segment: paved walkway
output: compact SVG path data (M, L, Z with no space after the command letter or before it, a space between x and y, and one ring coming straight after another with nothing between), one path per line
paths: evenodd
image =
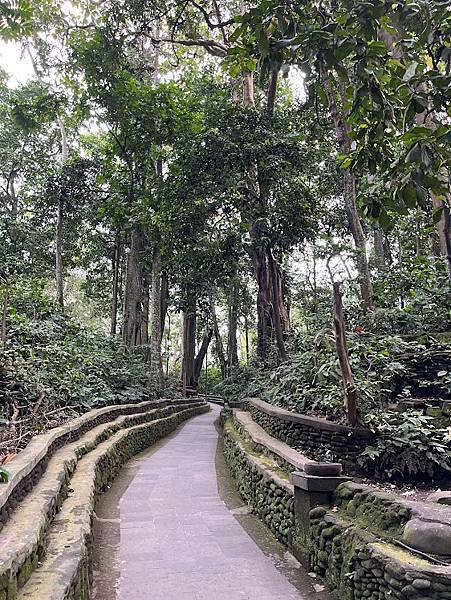
M195 418L188 422L173 436L161 444L150 454L139 459L119 488L111 490L111 494L99 508L95 534L96 551L94 581L94 599L99 600L240 600L302 600L313 597L320 598L322 594L310 595L311 589L304 596L276 567L273 559L266 555L246 532L219 495L215 459L218 436L214 423L218 415L218 408L214 406L210 413Z

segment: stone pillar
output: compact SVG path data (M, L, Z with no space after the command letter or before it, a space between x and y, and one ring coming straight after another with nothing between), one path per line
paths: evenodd
M333 493L339 484L349 480L349 477L345 477L340 475L314 475L299 471L291 473L291 480L294 487L296 531L295 539L293 543L293 551L296 556L304 566L309 567L309 541L310 519L310 511L319 506L330 507L332 503Z

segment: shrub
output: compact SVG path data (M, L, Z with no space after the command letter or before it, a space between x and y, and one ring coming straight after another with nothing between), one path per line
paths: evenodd
M430 476L428 477L441 476L446 472L451 476L451 447L446 430L434 427L431 417L426 416L416 411L410 411L403 413L387 412L380 418L375 431L378 437L375 444L367 447L359 458L359 463L366 471L374 473L377 477L400 478L406 475L418 477Z

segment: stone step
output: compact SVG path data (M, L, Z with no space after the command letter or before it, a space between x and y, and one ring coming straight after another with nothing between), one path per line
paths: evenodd
M71 481L71 491L54 520L49 530L46 541L46 553L43 562L31 575L28 581L17 596L18 600L85 600L89 599L92 521L96 499L126 462L134 455L145 449L172 431L183 421L197 414L208 411L209 406L197 402L194 406L182 409L169 416L157 420L118 431L80 460Z
M11 514L0 535L0 598L14 599L18 591L25 583L44 555L44 540L46 532L67 495L70 488L70 480L81 457L92 451L101 443L108 439L118 431L164 417L193 404L177 403L172 405L166 401L152 404L153 408L144 412L116 417L114 421L96 426L77 440L57 450L50 459L39 481Z

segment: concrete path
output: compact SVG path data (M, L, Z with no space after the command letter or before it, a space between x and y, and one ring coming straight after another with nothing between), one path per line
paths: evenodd
M98 510L95 531L94 586L93 596L95 600L300 600L327 597L314 592L310 578L301 575L302 593L276 566L275 562L284 563L287 559L278 547L275 555L270 547L266 554L242 527L237 516L248 512L243 506L230 510L218 491L218 478L215 460L218 437L214 424L219 412L218 407L213 407L210 413L195 418L187 423L173 436L130 464L127 471L105 496ZM301 571L291 557L291 571Z

